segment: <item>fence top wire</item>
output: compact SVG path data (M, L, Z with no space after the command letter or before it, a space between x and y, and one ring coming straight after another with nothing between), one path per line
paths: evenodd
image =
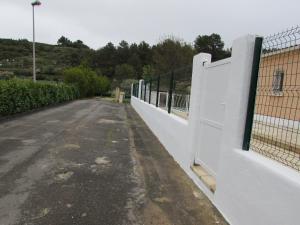
M175 77L175 78L180 79L187 79L191 77L192 73L191 74L192 70L192 65L185 65L187 66L180 67L163 74L160 75L161 78L168 77L172 75L172 72ZM154 78L156 78L155 76Z
M192 65L190 65L179 69L174 72L174 82L175 80L174 86L175 92L179 94L190 94L191 87L192 73Z
M158 78L160 78L160 90L163 91L168 91L170 87L170 80L172 75L173 75L174 85L173 89L176 89L177 91L184 92L189 92L191 84L192 72L192 65L188 65L186 66L180 67L166 73L158 75L155 75L148 79L145 79L145 83L149 83L150 79L151 80L153 84L157 82Z
M290 48L296 49L294 48L299 48L300 42L300 26L296 26L281 32L265 37L263 41L263 55L266 56L276 53L281 53L284 51L288 51L292 49Z

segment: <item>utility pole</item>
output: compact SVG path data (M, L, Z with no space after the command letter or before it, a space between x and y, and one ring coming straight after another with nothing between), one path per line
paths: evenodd
M33 13L33 81L36 82L36 64L35 47L35 6L40 6L41 4L42 3L38 0L34 1L31 5L32 5Z

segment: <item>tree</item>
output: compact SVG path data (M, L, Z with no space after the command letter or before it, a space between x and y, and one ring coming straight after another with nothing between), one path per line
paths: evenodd
M89 85L89 81L87 78L89 75L89 71L87 71L82 67L75 67L67 69L64 72L64 81L67 83L75 85L78 87L80 94L81 98L82 97L88 96L89 90L90 89Z
M136 72L136 78L140 78L142 73L142 63L138 54L136 53L132 53L130 57L127 61L127 63L133 67Z
M69 62L71 65L72 66L76 66L80 65L82 58L82 57L80 53L76 51L77 52L73 51L75 52L72 52L69 58Z
M134 69L131 65L125 64L120 64L122 65L117 65L115 69L115 75L116 79L120 80L132 78L135 78L136 74Z
M138 54L143 65L148 65L153 64L153 53L152 49L150 45L144 41L142 41L138 46Z
M119 44L119 46L117 48L117 60L118 64L123 64L127 63L127 61L130 56L130 52L129 45L126 41L122 40Z
M88 48L86 49L90 48L81 41L82 40L78 40L72 43L72 47L77 48Z
M96 72L85 66L80 66L76 67L73 67L65 70L64 73L64 81L67 83L72 84L77 86L80 92L80 96L83 97L92 96L98 94L102 94L108 91L109 87L109 81L106 77L102 76L97 76Z
M97 76L96 80L97 86L95 94L98 95L103 95L107 93L110 89L110 82L108 78L107 77L100 75L102 76Z
M74 42L73 42L67 38L63 36L62 37L58 39L57 44L60 46L67 47L80 48L84 48L88 49L90 48L81 41L82 40L78 40Z
M94 55L92 61L93 68L100 68L103 74L104 74L110 78L114 77L115 67L117 65L116 58L116 51L117 51L113 43L109 42L106 46L97 50Z
M214 61L230 57L231 54L229 50L224 50L224 43L222 40L220 35L214 33L210 35L202 35L204 36L199 35L196 39L194 43L194 47L197 53L203 52L204 53L208 53L212 55L212 61Z
M61 46L68 47L70 47L72 45L72 41L71 41L67 38L63 36L62 37L58 39L57 44Z
M164 73L169 72L177 68L191 64L192 64L192 61L194 53L192 46L178 39L173 37L170 37L166 39L157 44L158 45L153 46L153 59L155 66L156 71L159 73Z
M153 66L149 65L145 65L143 68L143 72L142 77L143 79L147 80L153 77L154 77L155 73L155 70Z

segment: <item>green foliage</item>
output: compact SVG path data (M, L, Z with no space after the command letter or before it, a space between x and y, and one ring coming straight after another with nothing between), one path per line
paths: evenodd
M229 50L224 50L224 43L222 40L220 35L214 33L210 35L202 35L204 36L199 35L196 39L194 43L194 46L197 53L203 52L206 53L210 53L212 56L212 61L214 61L230 57L231 54Z
M70 41L69 39L63 36L62 37L58 39L57 44L60 46L68 47L79 48L89 48L88 46L84 44L81 40L78 40L74 42Z
M110 87L110 83L108 79L106 77L102 76L98 76L96 72L93 71L93 70L86 66L79 66L77 67L73 67L65 70L64 73L64 81L67 83L72 84L78 87L80 94L81 97L85 97L104 94L108 91Z
M107 45L100 49L96 51L94 55L93 56L92 63L92 67L95 68L100 68L102 72L102 73L111 78L113 77L116 63L116 49L114 45L110 42Z
M160 73L166 73L180 67L192 64L192 61L194 53L192 46L180 40L173 37L170 37L162 41L153 47L153 52L154 56L153 57L156 70Z
M37 78L45 78L48 80L63 80L62 71L69 67L78 66L84 62L90 63L94 54L94 50L87 48L82 47L78 49L76 46L68 47L60 45L53 45L38 43L36 42ZM15 75L19 77L23 77L32 76L32 43L26 40L22 40L0 39L0 72L11 72Z
M134 67L128 64L120 64L122 65L117 65L115 69L115 78L119 80L122 80L131 78L135 78L136 74Z
M79 93L78 89L74 86L61 83L43 82L39 82L35 83L30 80L12 79L10 80L0 80L0 115L3 116L11 115L17 113L24 112L46 106L63 102L73 100L79 97Z
M142 69L144 65L153 65L152 54L152 49L150 45L145 42L142 42L139 44L134 43L130 45L125 41L121 41L118 46L114 46L114 44L110 43L96 51L93 57L91 66L95 69L100 68L104 75L112 79L116 79L120 83L122 79L132 78L136 78L140 79L142 75ZM129 73L126 73L124 78L124 73L121 74L121 72L128 69L128 65L131 66ZM128 78L126 74L130 74ZM123 65L126 64L126 66Z
M230 57L230 50L225 50L223 42L220 35L215 34L209 35L199 35L196 39L193 46L177 38L172 37L167 37L154 45L150 45L143 41L139 43L129 43L123 40L119 44L115 45L110 42L103 47L97 50L91 49L79 40L74 42L63 36L57 41L58 45L53 45L36 43L37 75L38 79L63 81L63 71L68 68L84 65L93 69L99 76L104 75L114 82L113 86L119 86L124 79L140 79L143 77L147 78L152 75L155 70L155 75L164 74L173 70L192 64L193 57L196 53L205 52L212 54L212 60L214 61ZM11 73L15 76L20 77L27 77L32 76L32 43L27 40L22 40L0 39L0 72L6 73Z
M137 80L133 79L126 79L122 81L120 85L121 90L125 92L125 96L128 97L130 97L131 93L131 85L134 83L138 82Z
M143 68L143 72L142 77L144 80L149 80L150 78L155 76L155 70L153 66L149 65L145 65Z
M98 89L97 90L96 95L104 95L108 93L110 89L111 83L110 85L110 80L106 77L101 75L100 77L98 74L97 81L97 85Z
M57 44L63 46L70 46L72 43L69 39L63 36L62 37L58 39Z

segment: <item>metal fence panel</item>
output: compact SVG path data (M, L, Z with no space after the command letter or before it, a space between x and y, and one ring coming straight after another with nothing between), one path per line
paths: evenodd
M155 91L156 96L155 97L155 105L160 108L176 115L182 117L186 119L188 118L189 107L190 97L191 84L192 72L192 64L184 67L178 68L165 74L159 76L152 80L152 86L151 90ZM155 93L152 91L151 96ZM153 103L154 105L154 96L153 98Z
M263 48L260 62L258 80L256 93L255 108L253 122L253 126L250 144L250 149L278 161L299 171L300 171L300 132L299 128L300 122L300 26L266 37L263 42Z

